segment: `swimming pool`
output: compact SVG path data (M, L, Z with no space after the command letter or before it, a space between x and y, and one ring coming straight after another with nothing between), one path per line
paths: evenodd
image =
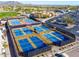
M60 45L61 43L62 42L55 37L49 34L45 34L42 36L44 36L48 39L55 44Z
M32 34L33 33L32 30L31 30L27 28L22 28L23 31L27 34Z
M12 21L11 19L11 24L14 25L19 25L22 24L18 21L20 20L14 19Z
M20 29L16 29L15 31L14 29L14 34L17 36L23 36L24 35L22 31Z

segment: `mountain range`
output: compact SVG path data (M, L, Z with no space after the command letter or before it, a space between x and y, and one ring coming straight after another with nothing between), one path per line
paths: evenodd
M67 6L65 5L41 5L29 4L24 4L20 2L16 1L0 1L0 6L8 6L6 5L15 6L51 6L49 7L54 6Z
M4 6L9 5L13 6L16 5L23 5L23 4L17 1L7 1L3 2L5 1L0 1L0 6Z

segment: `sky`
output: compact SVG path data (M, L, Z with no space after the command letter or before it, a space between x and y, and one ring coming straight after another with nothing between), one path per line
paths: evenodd
M25 4L29 4L40 5L79 5L79 1L18 1Z
M79 5L79 0L0 0L1 1L17 1L21 3L27 4L40 5Z

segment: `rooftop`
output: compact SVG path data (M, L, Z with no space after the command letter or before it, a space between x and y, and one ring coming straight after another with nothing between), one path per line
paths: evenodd
M68 14L70 18L71 17L75 23L74 24L65 26L61 24L62 25L60 25L56 23L55 22L57 21L53 22L52 21L55 19L55 20L60 19L59 18L61 19L59 20L62 20L65 15L62 15L60 18L59 16L57 17L56 18L56 19L55 18L53 19L51 20L50 24L51 26L54 25L65 30L70 32L76 35L77 36L79 36L79 31L78 33L79 25L79 19L78 15L79 17L79 12L77 11L73 11L75 12L70 12L66 14L67 15ZM49 19L49 21L50 21L50 20Z

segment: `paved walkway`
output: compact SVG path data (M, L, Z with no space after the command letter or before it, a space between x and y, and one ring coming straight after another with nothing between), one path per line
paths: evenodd
M0 30L0 57L10 57L10 51L9 51L8 41L7 41L7 37L5 37L4 38L2 37L3 35L2 31ZM6 47L3 46L3 44L5 43ZM2 51L4 51L2 52ZM4 53L3 52L4 52Z
M65 53L69 55L69 57L79 57L79 47L76 47L67 52Z
M0 57L3 57L5 55L2 55L2 39L3 41L2 37L2 33L0 29Z

